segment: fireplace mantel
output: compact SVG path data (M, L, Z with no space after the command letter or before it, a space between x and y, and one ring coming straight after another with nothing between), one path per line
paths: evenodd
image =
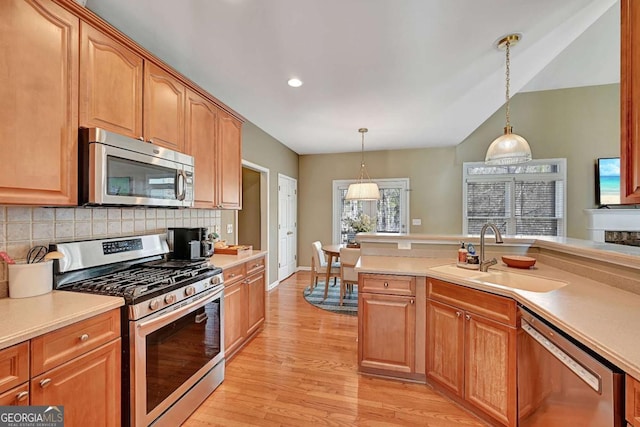
M588 219L588 223L587 228L589 232L589 239L594 241L601 242L605 242L605 231L624 231L631 232L640 231L640 209L585 209Z

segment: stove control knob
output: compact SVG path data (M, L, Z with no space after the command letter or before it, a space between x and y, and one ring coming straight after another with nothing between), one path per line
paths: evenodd
M221 281L219 276L215 276L210 279L210 284L213 285L219 285Z
M173 294L169 294L165 296L164 300L165 304L171 304L175 302L176 300L176 296Z
M153 299L149 304L149 308L151 311L155 310L159 308L159 300L157 299Z
M195 291L195 287L193 286L187 286L184 292L187 297L194 295Z

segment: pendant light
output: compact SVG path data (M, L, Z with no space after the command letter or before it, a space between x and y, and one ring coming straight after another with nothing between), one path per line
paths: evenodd
M504 134L494 140L488 148L485 159L485 164L492 165L509 165L527 162L532 159L531 150L528 143L523 137L512 132L512 128L510 124L510 94L509 90L510 80L510 47L518 43L521 38L521 34L510 34L499 40L497 44L498 49L506 49L506 125L504 129Z
M357 131L362 134L362 153L360 173L357 182L349 185L345 199L348 200L380 200L380 195L378 185L371 180L366 169L364 158L364 134L369 130L366 128L361 128Z

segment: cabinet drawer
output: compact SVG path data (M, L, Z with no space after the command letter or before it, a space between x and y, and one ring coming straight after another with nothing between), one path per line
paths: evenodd
M0 406L24 406L29 405L29 383L25 383L19 386L0 394Z
M120 337L120 311L116 309L108 312L65 327L35 338L31 340L31 377L35 376L112 340Z
M0 350L0 394L28 380L29 376L29 343L25 342L2 350Z
M241 264L233 267L226 268L223 270L224 282L226 286L230 285L238 281L243 279L245 276L245 264Z
M246 270L247 276L258 272L264 269L265 267L265 256L260 258L249 261L245 264L246 266Z
M366 292L382 294L402 295L411 296L415 295L415 277L411 276L390 275L368 274L360 274L360 280L359 287L361 292Z
M450 283L444 282L436 279L428 278L428 298L452 305L513 327L516 327L516 302L512 299L495 295L485 292Z

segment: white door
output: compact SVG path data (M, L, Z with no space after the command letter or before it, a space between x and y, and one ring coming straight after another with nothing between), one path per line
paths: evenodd
M297 266L297 180L284 175L279 174L278 181L279 206L278 215L278 231L279 235L278 254L278 280L282 280L294 273Z

